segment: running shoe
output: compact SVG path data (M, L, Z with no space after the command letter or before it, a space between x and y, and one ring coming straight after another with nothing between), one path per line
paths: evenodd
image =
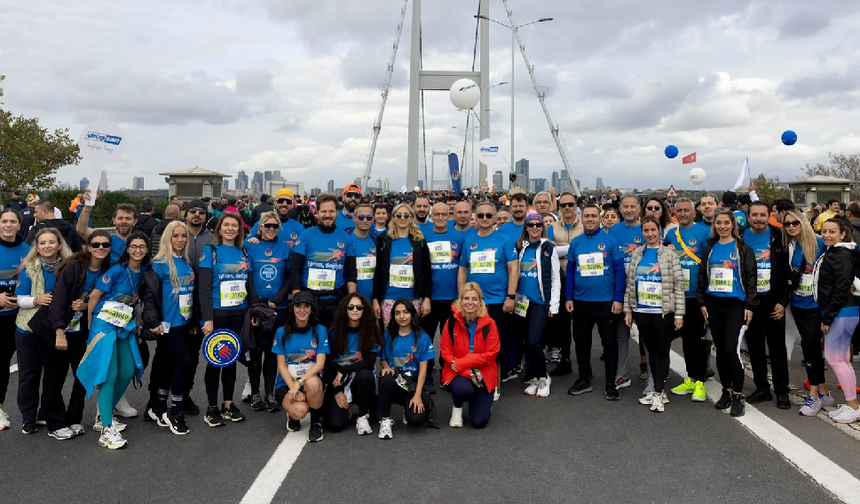
M808 396L803 406L799 410L799 414L803 416L811 417L816 415L820 411L822 407L822 402L819 398L815 398Z
M518 377L518 373L516 369L511 369L505 373L504 377L502 380L503 383L516 378Z
M80 424L73 424L69 426L69 427L72 432L74 436L78 436L86 434L85 433L85 428Z
M310 426L309 434L308 438L308 442L318 442L324 439L324 435L321 423L317 422L312 422Z
M791 408L791 403L788 394L778 394L777 396L776 405L778 409L786 410Z
M265 397L266 408L268 412L276 412L281 409L279 404L275 400L273 394L270 394Z
M240 422L245 420L247 418L245 416L233 402L229 407L223 407L221 411L221 417L232 422Z
M252 395L251 386L249 381L246 381L246 383L244 387L241 395L241 399L243 403L250 403Z
M536 395L538 386L538 382L537 378L533 378L527 382L527 386L525 390L523 394L532 396Z
M626 374L616 379L615 385L616 389L620 389L625 388L631 386L632 382L628 375Z
M500 394L499 387L497 386L494 392L494 396L493 401L497 403L500 398Z
M132 418L138 416L138 410L132 407L129 403L124 394L118 402L115 407L113 412L115 416L119 416L125 418Z
M743 394L732 394L732 399L731 403L730 416L735 417L742 417L745 413L745 400Z
M392 432L394 421L390 419L384 419L380 421L380 427L378 435L379 439L393 439L393 432Z
M593 388L592 384L590 380L585 380L580 378L576 380L572 386L568 390L568 394L576 396L579 395L592 392Z
M832 407L836 405L835 399L830 392L826 396L818 392L818 396L821 402L822 407Z
M369 422L369 414L367 414L358 417L356 423L356 431L358 435L368 435L373 433L372 428Z
M761 390L757 389L746 398L746 402L753 405L765 402L769 402L773 400L773 397L769 389L765 389Z
M113 450L122 448L126 446L127 442L115 428L109 425L108 427L104 428L98 442L100 446Z
M647 363L640 363L640 374L639 376L641 380L645 380L648 379L649 374L648 373L648 368Z
M620 395L615 384L607 384L605 387L605 394L606 400L611 401L620 401Z
M643 395L643 396L639 398L639 403L643 405L651 405L653 401L653 395L656 393L652 391Z
M173 434L180 435L187 435L190 431L185 422L183 412L180 411L176 413L165 412L162 418L164 423L166 423Z
M123 432L127 428L126 424L121 422L114 416L112 419L112 425L117 432ZM93 430L97 432L103 432L104 428L101 418L101 416L97 414L95 422L93 426Z
M555 377L570 374L573 372L572 365L570 361L563 361L558 363L549 373L550 377Z
M157 421L158 416L153 410L157 401L150 399L145 406L144 411L143 420L149 422L153 421Z
M842 409L850 407L846 404L840 404L836 409L828 412L828 417L832 419L841 413Z
M1 408L0 409L0 430L4 430L7 429L11 427L11 423L9 420L8 414Z
M695 387L696 381L689 377L687 377L682 383L675 387L671 389L671 392L676 395L682 395L693 394L695 391Z
M30 422L28 423L24 423L22 427L22 434L27 435L29 435L38 432L38 427L36 423Z
M847 407L842 409L838 415L832 417L832 420L837 423L846 424L854 423L860 419L860 409L854 409L850 407Z
M654 412L663 413L665 408L663 398L664 394L655 392L650 395L651 402L650 403L650 411Z
M548 397L550 395L551 377L545 377L538 380L536 395L542 398Z
M254 411L262 411L266 409L266 405L263 399L259 393L257 393L252 395L251 402L251 409Z
M294 419L288 416L287 428L288 432L297 432L301 430L301 424L300 420Z
M53 431L48 430L48 436L58 440L66 440L70 439L74 437L74 433L68 427L64 427Z
M723 389L720 399L715 403L715 408L722 410L729 408L731 405L731 393L727 389Z
M703 402L707 400L707 391L704 382L696 381L694 384L694 391L692 395L691 400L695 402Z
M225 425L220 411L218 406L208 406L206 413L204 417L204 421L208 426L213 427L220 427Z
M449 426L453 428L459 428L463 427L463 408L453 407L452 412L451 418L449 422Z
M158 426L166 428L170 425L165 419L167 414L167 409L166 404L158 401L155 401L150 407L145 410L145 416L143 417L157 422Z

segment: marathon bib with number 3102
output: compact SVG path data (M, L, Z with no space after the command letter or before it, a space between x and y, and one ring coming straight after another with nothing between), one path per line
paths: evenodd
M132 319L133 315L133 308L129 305L123 303L112 301L106 301L102 307L97 317L98 318L115 326L121 328L125 328Z
M595 253L581 254L578 257L580 275L584 277L587 276L604 276L604 267L603 254L599 252Z
M227 307L240 306L247 296L247 292L245 288L245 281L225 281L220 283L220 299L222 307Z
M470 273L475 274L491 274L495 272L495 267L496 263L495 258L495 250L486 250L484 251L476 251L470 253Z
M710 273L710 277L708 290L712 292L731 293L733 289L733 273L731 268L712 267Z
M430 252L431 264L446 264L451 262L452 258L451 246L450 241L437 241L428 243L428 247Z
M414 287L414 274L413 265L390 265L389 283L391 287L408 289Z
M334 290L336 282L336 270L317 268L309 268L308 275L308 281L307 288L311 290L315 290L319 291L324 290Z

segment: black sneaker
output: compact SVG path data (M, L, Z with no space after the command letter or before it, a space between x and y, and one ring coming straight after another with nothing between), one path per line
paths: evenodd
M155 400L149 400L146 405L144 411L143 420L151 422L152 421L157 421L157 417L152 410L155 404Z
M572 387L569 387L568 394L573 395L580 395L585 393L589 393L593 391L593 387L590 380L585 380L580 378L576 380Z
M764 402L769 402L773 400L773 397L770 390L762 390L756 389L753 393L746 397L746 401L750 404L758 404Z
M715 404L715 408L722 410L729 408L731 405L732 400L731 397L731 393L727 389L723 389L722 394L719 400Z
M552 377L561 376L573 373L571 361L561 361L554 369L549 372L549 375Z
M148 416L149 420L153 420L157 422L158 426L167 428L170 424L166 421L167 409L166 404L158 401L155 401L152 406L147 408L145 412L146 412L145 418Z
M29 435L38 432L38 427L36 423L35 423L29 422L31 423L25 423L22 427L22 433L25 435Z
M227 407L222 407L221 414L222 418L234 422L240 422L245 420L247 418L245 416L233 402L228 409Z
M791 402L788 394L778 394L777 396L776 405L778 409L786 410L791 408Z
M211 427L217 427L224 426L225 424L218 406L208 406L204 420L207 425Z
M275 400L274 396L271 394L267 395L265 400L267 412L276 412L281 409L279 404Z
M200 413L200 409L190 397L186 396L183 399L183 403L182 405L184 414L195 416Z
M175 413L166 412L163 417L164 420L168 425L172 433L178 435L187 435L190 431L185 422L183 412L180 412Z
M251 409L254 411L262 411L266 409L266 405L259 393L257 393L252 395L251 402Z
M311 442L318 442L323 440L324 436L322 427L320 423L316 422L311 423L309 432L308 441Z
M288 416L287 429L290 432L297 432L301 430L301 422Z
M606 400L611 401L620 401L620 395L614 383L605 385L605 394Z
M744 396L741 394L732 394L731 401L731 405L730 416L735 417L739 417L744 415L745 411L745 405Z

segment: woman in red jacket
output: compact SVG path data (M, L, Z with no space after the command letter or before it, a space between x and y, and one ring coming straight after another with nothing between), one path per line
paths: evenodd
M441 354L444 362L442 373L442 382L450 387L454 405L449 426L456 428L463 427L462 411L464 403L469 402L469 421L474 428L484 428L489 421L493 400L493 393L497 385L497 374L496 359L500 346L498 331L495 323L487 314L480 286L474 282L467 282L460 291L459 299L452 306L453 313L443 328L440 337Z

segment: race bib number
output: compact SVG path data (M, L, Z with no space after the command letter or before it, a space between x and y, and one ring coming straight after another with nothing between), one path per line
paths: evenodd
M712 267L710 277L708 290L712 292L727 293L731 293L733 289L733 276L732 269L726 268Z
M519 316L526 317L527 312L529 307L529 299L525 296L521 294L517 294L514 301L514 313Z
M413 265L390 265L389 283L391 287L408 289L414 287L414 274Z
M603 254L599 252L596 253L582 254L578 256L580 275L584 277L589 276L604 276L604 267Z
M293 363L288 364L288 369L290 374L294 380L301 378L307 374L307 373L312 367L314 363L313 361L304 361L306 362L297 363L293 364Z
M335 290L336 274L335 270L317 268L310 268L308 274L308 279L307 288L311 290Z
M113 301L106 301L102 307L97 317L98 318L117 327L125 328L132 319L133 315L133 308L129 305Z
M642 306L653 307L662 307L662 283L656 282L638 281L637 286L638 303Z
M242 305L247 295L244 281L225 281L220 284L220 301L222 307L232 307Z
M771 288L771 269L763 269L757 271L757 292L762 293L769 292Z
M813 295L812 285L813 283L813 274L803 274L801 277L800 282L795 292L796 295L802 297L808 297Z
M428 247L430 251L431 264L446 264L451 262L452 258L451 245L449 241L428 242Z
M186 320L190 319L192 314L193 302L193 294L180 294L178 298L179 306L179 312L182 318Z
M685 291L688 291L690 287L690 276L691 274L689 269L682 269L683 274L684 278Z
M75 311L72 319L69 324L65 330L68 333L74 332L78 332L81 330L80 323L82 317L83 311Z
M486 250L488 251L478 251L470 253L470 272L473 274L491 274L495 272L495 251Z
M372 280L374 276L376 264L376 257L374 256L356 257L357 275L357 280Z

